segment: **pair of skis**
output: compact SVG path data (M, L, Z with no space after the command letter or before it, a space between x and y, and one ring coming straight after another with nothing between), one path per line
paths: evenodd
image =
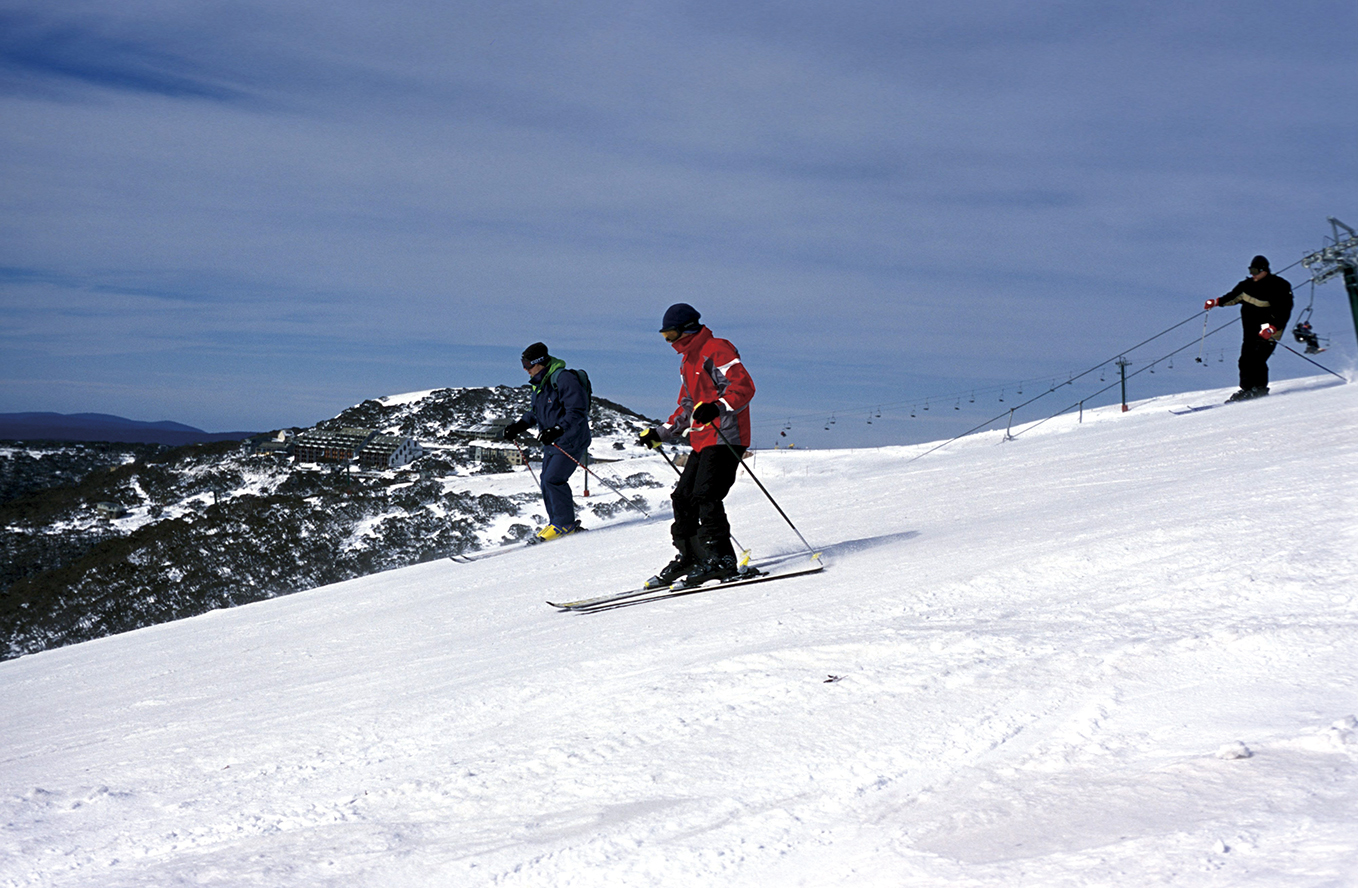
M593 612L683 596L702 592L750 585L818 573L825 569L819 553L814 553L807 562L802 561L790 568L766 571L756 568L736 578L724 581L715 581L690 586L681 581L671 585L649 588L633 589L617 593L565 602L546 602L550 605L564 611Z
M481 550L466 554L462 553L447 555L448 559L457 563L468 564L520 550L546 542L551 542L551 540L541 540L534 536L528 538L505 544L489 549ZM579 533L587 532L587 528L581 527L567 536L573 536Z
M468 554L461 553L448 555L448 559L457 563L468 564L527 548L531 544L526 539L505 544L489 549L481 550Z
M1175 415L1184 415L1216 408L1225 405L1221 404L1211 404L1199 406L1190 406L1175 408L1171 408L1169 412Z

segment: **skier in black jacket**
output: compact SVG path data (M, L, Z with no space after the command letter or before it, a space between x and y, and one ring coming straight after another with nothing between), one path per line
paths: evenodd
M1238 364L1240 389L1228 399L1228 403L1267 395L1269 391L1267 362L1284 332L1293 308L1293 293L1289 282L1271 273L1268 259L1258 254L1250 263L1249 276L1220 298L1207 300L1204 309L1240 304L1243 333L1243 342Z

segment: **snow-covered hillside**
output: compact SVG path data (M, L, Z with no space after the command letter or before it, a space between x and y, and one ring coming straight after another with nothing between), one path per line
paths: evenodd
M928 445L873 450L759 452L754 471L830 564L824 574L588 614L557 613L543 599L611 591L642 579L668 559L663 515L470 564L437 561L0 663L0 886L520 886L1353 885L1358 878L1358 386L1312 378L1279 384L1271 398L1180 416L1170 408L1223 400L1228 389L1059 418L1003 443L999 432L975 436L915 461ZM737 537L758 555L793 554L801 545L752 482L741 480L729 500Z
M367 400L320 424L327 428L362 426L416 437L428 454L398 470L351 470L351 466L303 464L268 453L248 453L232 442L173 448L126 444L136 459L119 459L66 445L0 449L0 474L21 496L0 504L0 660L280 595L522 538L547 522L540 493L529 474L510 472L505 441L478 439L488 420L510 421L528 407L526 387L437 389ZM597 397L591 404L591 459L615 486L664 502L664 485L645 471L628 470L630 456L647 454L634 437L650 421L621 406ZM629 509L619 501L581 498L581 515L590 526L604 526ZM122 517L107 518L101 502L122 509ZM577 472L576 489L584 491L584 473ZM661 463L662 480L672 471ZM78 484L59 486L76 475Z

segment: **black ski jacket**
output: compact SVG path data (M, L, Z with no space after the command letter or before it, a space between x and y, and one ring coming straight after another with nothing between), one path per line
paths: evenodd
M1259 281L1247 278L1236 285L1234 289L1217 301L1220 306L1228 306L1238 304L1242 306L1241 316L1244 339L1256 338L1263 324L1270 324L1280 331L1284 331L1293 309L1293 295L1290 283L1284 279L1270 273Z

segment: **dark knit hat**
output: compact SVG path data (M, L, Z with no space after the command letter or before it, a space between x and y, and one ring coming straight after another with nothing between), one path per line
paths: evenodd
M696 331L701 327L699 312L687 303L676 303L668 308L664 315L660 332L671 330L679 331L680 333Z
M1249 267L1251 271L1270 271L1270 266L1268 259L1261 255L1256 255L1251 261Z
M539 364L545 365L549 363L550 359L550 355L547 346L541 342L536 342L529 346L521 354L522 366L526 369Z

